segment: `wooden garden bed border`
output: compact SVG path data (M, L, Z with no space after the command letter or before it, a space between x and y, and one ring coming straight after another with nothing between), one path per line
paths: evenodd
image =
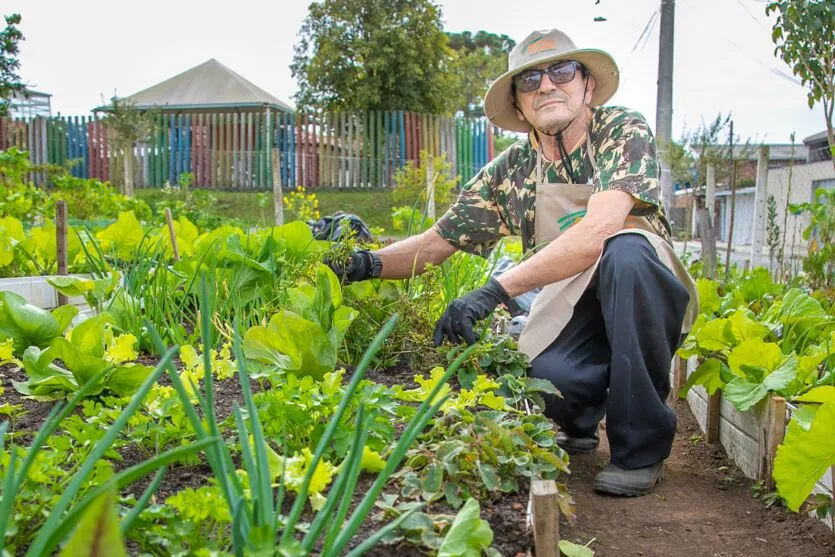
M720 391L710 397L702 386L695 386L687 393L687 401L708 443L719 443L734 462L748 478L763 481L768 490L774 490L773 466L777 448L782 442L794 407L781 397L770 395L749 411L739 412L728 402L722 400ZM684 385L688 376L699 366L696 356L687 360L675 356L671 372L671 386L676 393ZM816 483L813 493L822 493L832 496L835 467L831 467ZM822 520L829 528L833 528L832 520Z

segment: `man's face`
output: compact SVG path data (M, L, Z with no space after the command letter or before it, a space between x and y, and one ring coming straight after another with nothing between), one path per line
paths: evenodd
M594 87L594 78L590 76L586 79L578 66L573 79L569 82L557 85L553 83L547 74L543 75L538 89L527 93L516 91L517 105L517 114L520 120L526 120L537 129L552 133L562 130L581 112L586 104L591 100ZM547 62L534 67L543 70L555 62Z

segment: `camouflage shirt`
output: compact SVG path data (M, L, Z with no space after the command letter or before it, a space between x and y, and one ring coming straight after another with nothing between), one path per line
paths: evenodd
M537 154L535 140L531 134L507 149L478 172L463 188L457 200L436 224L436 229L442 237L457 249L484 256L505 236L521 236L524 251L532 250L535 245L535 207ZM646 217L657 234L670 242L670 228L660 200L659 173L654 136L641 113L621 107L595 107L589 127L589 138L596 153L597 174L595 174L585 142L569 155L572 168L580 183L593 183L594 192L615 189L630 193L637 200L630 215ZM563 161L550 162L543 159L543 180L548 183L572 183Z

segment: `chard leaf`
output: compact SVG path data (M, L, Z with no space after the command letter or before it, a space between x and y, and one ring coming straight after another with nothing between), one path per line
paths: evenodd
M721 378L722 369L727 367L724 363L715 358L711 358L704 361L688 378L685 384L679 391L678 396L685 399L689 390L696 385L703 385L710 395L714 394L717 390L725 387L725 381Z
M748 410L761 400L771 391L780 391L784 389L790 384L797 374L797 360L795 355L791 354L783 359L779 366L759 383L753 383L744 379L737 377L728 382L723 391L723 397L733 404L738 411L743 412Z
M763 377L777 368L784 358L780 347L775 343L766 343L760 338L754 338L745 341L733 348L728 357L728 364L732 372L741 377L746 377L750 379L750 374L745 372L744 368L758 368L764 371L757 374L755 378L757 382Z
M835 386L826 385L814 388L804 394L794 398L794 402L817 403L821 404L826 403L835 402Z
M728 318L732 326L734 335L738 340L743 342L747 340L756 339L763 339L769 336L771 332L767 326L757 321L751 317L750 312L747 308L739 308Z
M488 522L480 518L480 508L477 499L469 498L456 516L449 530L444 538L438 551L438 557L480 557L483 550L488 549L493 540L493 532Z
M815 484L831 466L835 465L835 411L835 403L829 402L821 406L810 428L806 431L794 421L790 422L783 444L778 447L774 467L774 476L778 492L786 501L788 507L796 513L811 492Z
M817 412L821 406L818 404L803 404L791 413L791 419L800 427L805 431L809 430L817 414Z
M112 557L122 557L127 555L119 526L119 521L116 509L116 491L114 487L100 494L84 512L75 531L62 551L59 557L99 557L105 555Z
M720 351L731 347L735 343L727 337L729 330L732 335L732 326L728 319L722 318L709 321L694 334L699 348L708 351Z
M51 285L61 294L70 297L84 296L95 288L95 284L93 280L81 277L65 276L54 276L47 278L47 282Z
M696 282L699 300L699 312L702 314L712 315L716 314L719 310L721 299L718 293L719 283L710 279L704 278L700 278Z

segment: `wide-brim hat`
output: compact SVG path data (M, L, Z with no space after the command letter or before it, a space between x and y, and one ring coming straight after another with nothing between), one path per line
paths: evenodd
M535 31L513 48L508 57L508 70L492 83L484 97L484 110L487 117L493 124L509 131L528 132L531 128L530 122L519 119L512 101L511 85L513 76L525 70L547 62L556 62L562 60L574 60L580 62L596 80L591 103L592 107L601 105L611 98L617 90L619 82L619 71L614 59L606 52L595 49L578 49L573 41L561 31L553 29L548 31Z

